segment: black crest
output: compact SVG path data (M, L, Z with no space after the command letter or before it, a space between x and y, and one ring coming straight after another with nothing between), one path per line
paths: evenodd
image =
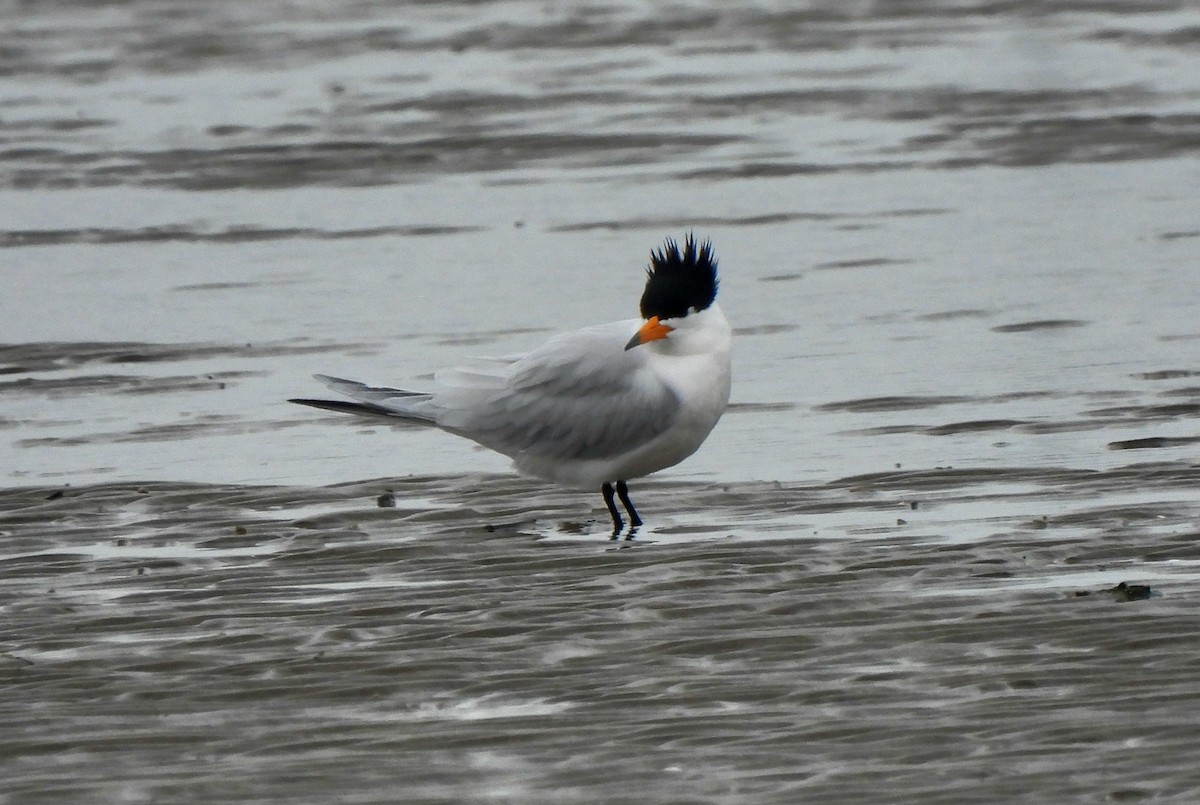
M679 318L691 311L702 311L714 302L718 287L717 263L709 240L698 244L691 233L685 239L682 253L676 240L667 239L662 249L651 252L646 285L640 304L641 315L646 319L656 316L661 319Z

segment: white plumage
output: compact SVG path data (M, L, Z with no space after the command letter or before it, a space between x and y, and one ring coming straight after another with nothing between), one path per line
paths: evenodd
M716 264L708 244L697 246L689 236L682 254L671 240L663 250L653 253L642 309L646 318L611 323L559 334L527 354L486 359L436 373L434 387L420 393L316 375L325 385L357 402L298 399L292 402L344 412L420 421L467 438L512 458L517 471L565 485L603 490L617 534L624 526L613 500L613 482L636 528L641 522L629 499L624 482L675 465L696 451L714 427L729 402L731 370L731 329L714 298L716 291Z

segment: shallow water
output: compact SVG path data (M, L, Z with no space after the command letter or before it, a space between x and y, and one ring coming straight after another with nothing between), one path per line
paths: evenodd
M1186 2L1062 3L861 3L653 5L227 3L5 4L0 15L0 413L0 613L2 801L722 802L1196 800L1196 622L1200 384L1200 233L1193 196L1200 137L1200 8ZM557 330L633 315L649 248L691 230L713 240L722 265L721 304L737 328L733 405L700 453L633 489L648 526L630 540L608 540L600 499L509 475L505 460L436 432L355 423L281 402L315 392L314 371L413 386L461 356L523 350ZM1151 587L1148 600L1107 592L1121 581Z

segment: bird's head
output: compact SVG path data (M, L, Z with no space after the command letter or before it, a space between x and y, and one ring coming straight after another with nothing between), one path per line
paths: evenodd
M709 308L714 302L718 288L717 263L710 241L698 243L690 233L685 239L682 251L675 240L668 238L662 248L651 252L646 285L640 304L641 315L646 321L626 346L626 350L657 340L667 338L681 319Z

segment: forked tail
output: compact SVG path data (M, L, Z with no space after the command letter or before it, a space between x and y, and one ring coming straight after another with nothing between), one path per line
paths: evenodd
M431 394L384 387L373 387L354 381L322 375L313 376L332 390L350 397L355 401L296 398L287 400L289 402L316 408L350 414L408 420L436 424L436 418L430 405Z

